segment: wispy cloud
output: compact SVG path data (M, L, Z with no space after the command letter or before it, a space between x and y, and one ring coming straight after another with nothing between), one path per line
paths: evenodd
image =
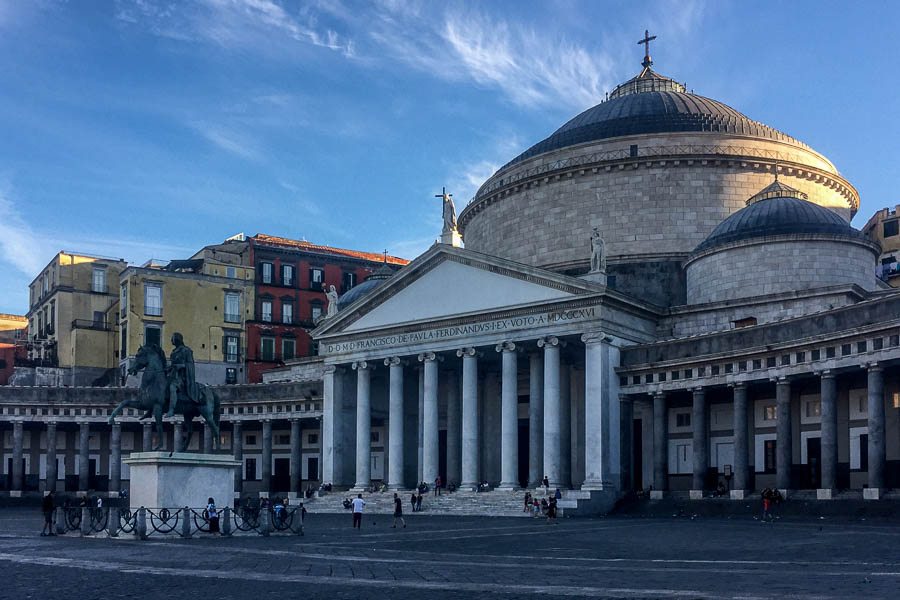
M250 160L260 160L260 152L254 148L254 144L245 137L224 127L203 121L190 122L189 126L200 134L205 138L223 150L240 157Z
M12 187L5 177L0 177L0 247L3 251L0 261L7 263L26 275L35 275L42 267L41 255L45 251L13 201L14 195Z

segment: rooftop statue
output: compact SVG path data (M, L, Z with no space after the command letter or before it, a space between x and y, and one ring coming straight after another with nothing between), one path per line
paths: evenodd
M452 194L447 194L445 186L442 190L442 194L436 195L434 196L438 198L442 198L442 206L443 226L442 233L446 234L452 232L457 231L457 223L455 207L452 198Z
M606 265L605 244L600 235L599 228L594 226L591 235L591 247L590 272L594 273L606 271Z
M325 293L328 301L326 312L326 319L336 315L338 311L338 294L334 285L333 284L329 286L329 291Z

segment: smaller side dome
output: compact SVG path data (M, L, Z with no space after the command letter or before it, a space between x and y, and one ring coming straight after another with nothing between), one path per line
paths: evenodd
M374 272L367 277L365 281L354 287L340 297L337 303L338 311L340 311L372 291L386 280L393 276L395 272L386 262Z

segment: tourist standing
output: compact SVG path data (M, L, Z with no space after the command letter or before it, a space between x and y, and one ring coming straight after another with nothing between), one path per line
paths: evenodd
M411 510L412 512L416 512L416 505L417 497L415 491L411 493L410 501L411 503Z
M360 492L357 497L352 500L353 527L361 529L362 518L362 514L363 508L366 503L362 498L362 494Z
M42 510L44 517L44 525L42 529L41 536L54 536L53 527L53 520L54 502L53 491L49 491L44 497L42 501Z
M539 502L537 498L533 498L532 504L533 516L534 517L538 517L540 514L540 506Z
M524 507L523 512L530 512L531 510L532 498L530 492L526 492L524 500Z
M550 499L548 506L547 515L548 519L548 523L556 524L557 510L557 500L555 497Z
M422 509L423 495L421 491L417 496L416 505L416 512L421 512Z
M394 511L393 528L396 528L397 524L397 520L399 519L405 529L406 525L404 518L403 520L402 511L402 501L398 494L395 491L393 500L394 502Z
M434 482L435 485L434 490L434 496L439 496L441 493L441 487L442 483L441 478L438 474Z
M220 532L219 523L219 518L216 506L213 497L208 497L207 514L209 522L209 532L212 534Z
M545 475L542 480L542 485L545 489L545 492L549 494L549 485L550 485L548 476L546 475Z

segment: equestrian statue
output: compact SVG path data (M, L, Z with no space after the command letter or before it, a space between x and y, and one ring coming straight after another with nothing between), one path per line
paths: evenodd
M146 411L141 420L154 416L158 441L152 450L160 450L163 445L163 415L172 416L177 413L183 416L185 433L181 440L175 440L175 451L184 453L192 435L194 417L202 417L212 432L216 449L220 449L219 425L221 408L219 398L209 386L196 382L192 350L184 344L182 334L175 332L170 339L174 348L167 363L165 354L159 345L141 346L128 369L129 374L134 375L142 371L140 387L136 398L124 399L109 416L109 424L113 423L117 414L124 408L138 408Z

